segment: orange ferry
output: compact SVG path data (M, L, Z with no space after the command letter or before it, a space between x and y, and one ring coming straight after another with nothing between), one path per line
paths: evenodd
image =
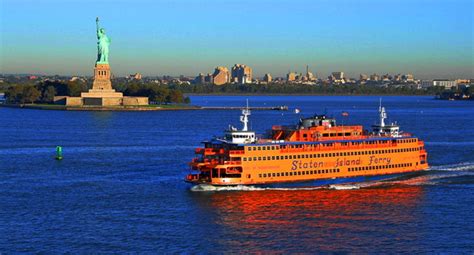
M199 148L194 151L199 156L194 158L190 164L193 171L197 171L186 176L185 181L194 184L221 186L237 185L276 186L292 186L296 184L305 186L324 185L339 183L373 180L395 177L406 173L422 171L428 169L427 153L424 147L424 142L408 133L401 132L397 124L385 124L386 115L385 107L379 106L379 123L372 126L372 131L368 132L360 125L348 126L336 125L336 120L323 115L300 119L299 123L294 126L274 126L266 137L258 139L255 132L248 130L248 118L251 113L248 107L243 110L240 120L244 125L241 131L230 125L223 138L215 138L209 141L204 141L204 148Z

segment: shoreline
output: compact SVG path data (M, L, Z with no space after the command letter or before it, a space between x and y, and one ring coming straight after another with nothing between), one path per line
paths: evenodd
M131 106L125 107L101 107L97 106L81 107L69 107L62 105L58 105L50 104L52 105L36 104L0 104L0 107L12 108L25 109L48 110L71 111L162 111L185 110L203 110L198 106L193 106L183 107L185 106L172 107L144 106L146 107L140 106L135 107Z
M306 93L302 94L294 93L296 94L285 93L265 94L245 93L182 93L186 96L405 96L409 97L420 96L430 96L434 97L437 95L425 94L427 95L405 94L402 95L398 94L318 94Z
M246 108L244 107L216 106L173 106L169 107L149 106L140 106L132 107L134 106L122 107L102 107L98 106L76 107L68 107L63 105L27 104L0 104L0 107L12 108L25 109L48 110L71 111L173 111L206 110L211 110L215 111L224 110L241 110ZM288 110L288 106L271 106L267 107L250 107L251 110L284 111Z

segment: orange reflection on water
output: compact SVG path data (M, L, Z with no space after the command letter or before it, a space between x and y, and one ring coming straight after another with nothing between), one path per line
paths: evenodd
M218 192L208 195L209 206L218 213L217 223L224 229L224 236L218 240L232 251L246 249L250 251L271 252L288 251L292 252L307 251L356 251L372 252L376 250L379 245L390 245L399 251L407 250L400 246L409 245L409 251L417 246L418 234L416 224L421 214L419 205L422 198L422 188L417 186L407 186L395 187L387 188L375 188L355 190L279 190L228 192Z

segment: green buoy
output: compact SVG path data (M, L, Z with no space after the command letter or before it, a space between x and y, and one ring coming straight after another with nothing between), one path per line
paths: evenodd
M61 146L57 146L56 149L56 154L55 159L57 160L61 160L63 159L62 152L62 148Z

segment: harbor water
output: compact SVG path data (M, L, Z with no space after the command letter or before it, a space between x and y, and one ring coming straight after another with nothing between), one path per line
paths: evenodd
M125 253L129 252L152 253L224 253L251 252L274 253L399 253L474 253L474 116L474 103L465 101L440 101L428 96L383 96L382 101L387 110L389 122L397 122L405 132L409 132L424 140L431 169L423 174L382 181L299 188L270 188L246 187L194 189L182 180L189 171L187 163L194 157L194 150L202 141L222 134L229 124L240 127L239 110L210 110L131 112L97 112L40 110L0 108L0 253L30 252L35 253ZM368 128L378 119L379 96L190 96L193 104L209 107L236 107L246 105L246 98L253 107L289 106L289 111L251 111L250 128L262 134L273 125L295 124L301 117L324 113L336 117L340 124L361 124ZM56 146L62 146L62 160L56 160ZM342 117L341 112L347 112L350 116Z

